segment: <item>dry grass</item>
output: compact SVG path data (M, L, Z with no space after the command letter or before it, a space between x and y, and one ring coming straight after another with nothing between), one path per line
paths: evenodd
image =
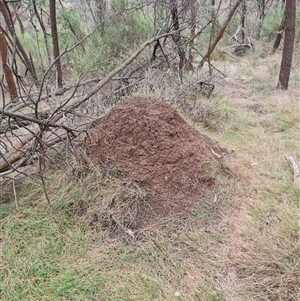
M236 209L221 223L229 232L219 250L212 253L218 255L216 260L227 271L223 276L221 286L225 291L225 300L298 300L300 296L299 286L300 282L299 215L299 209L300 197L299 190L293 187L291 171L285 159L285 155L290 155L298 162L300 161L299 144L300 123L299 88L298 83L292 80L289 91L280 91L274 90L276 83L272 70L277 68L276 63L269 59L264 60L264 65L257 68L245 68L250 74L242 78L244 66L252 63L251 58L235 66L230 65L232 77L241 78L240 83L242 90L226 88L225 94L229 98L228 105L234 107L235 113L235 124L221 136L215 135L219 139L225 142L226 146L234 150L235 156L229 164L241 181L244 191L239 190L239 194L231 199ZM260 92L253 95L254 90ZM294 72L292 79L297 77ZM236 78L232 83L236 85ZM273 86L269 85L271 79Z
M299 137L300 123L298 70L293 70L289 92L275 90L280 58L279 54L274 57L258 58L253 55L234 62L221 61L216 63L217 67L228 74L223 88L216 91L216 95L209 100L197 95L190 99L185 96L177 103L182 109L182 104L194 106L195 102L207 113L207 108L216 115L203 115L196 119L191 117L186 109L182 111L202 131L232 152L225 162L234 174L231 178L219 177L214 206L220 209L216 221L212 207L198 206L189 220L181 220L174 216L143 229L131 236L130 225L125 221L134 219L133 206L147 198L147 194L135 183L124 183L104 174L99 170L88 171L75 164L63 169L51 166L47 175L46 184L50 192L52 207L48 206L40 186L27 181L17 193L18 210L15 206L15 197L11 196L13 202L0 205L1 218L0 261L0 300L141 300L262 301L295 301L300 299L300 248L299 241L300 191L293 186L292 173L284 155L292 156L299 165L300 159ZM173 103L178 93L168 80L157 77L152 79L153 85L142 87L140 93L153 97L160 97ZM168 96L167 82L172 89ZM125 210L129 216L119 216ZM120 219L125 230L117 224ZM112 201L117 203L112 212ZM116 219L112 219L110 214L115 215ZM9 200L7 192L4 197ZM158 85L156 79L163 84Z

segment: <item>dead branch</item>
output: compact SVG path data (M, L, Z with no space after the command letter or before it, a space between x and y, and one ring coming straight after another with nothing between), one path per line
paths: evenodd
M57 123L66 113L71 111L78 107L103 88L106 84L110 82L115 75L122 71L126 67L132 63L141 53L144 49L153 43L162 38L173 35L178 31L173 31L154 37L150 39L144 43L126 60L119 66L112 71L104 78L92 89L89 92L70 103L68 103L72 100L66 102L62 111L60 106L58 111L57 109L46 119L40 120L36 118L32 118L28 117L25 120L35 123L32 127L27 135L18 141L10 151L4 155L1 152L0 163L0 172L4 171L10 168L11 165L21 159L23 154L22 150L25 146L35 138L38 137L41 131L41 125L44 128L54 127L58 128L62 128L67 131L72 130L68 127ZM0 113L4 116L15 118L23 119L24 121L24 116L21 114L12 113L5 110L1 110ZM41 90L40 92L39 98L41 95Z
M104 77L96 77L98 78L94 78L83 81L81 81L75 84L69 85L67 85L62 88L58 89L43 96L41 96L38 100L38 97L33 97L30 101L26 100L21 103L10 103L5 106L5 110L12 113L18 111L22 109L38 102L58 96L62 96L63 95L67 92L73 89L75 89L75 90L80 87L93 83L99 83L102 79L103 81ZM110 80L117 81L122 81L127 80L135 78L130 75L132 74L127 74L124 76L118 77L114 77ZM138 70L134 70L134 72L136 71ZM118 90L117 87L116 90Z
M169 36L174 34L174 32L170 32L152 38L147 41L140 46L132 55L119 66L112 71L104 78L92 89L89 92L75 100L75 101L64 108L64 111L70 111L78 107L79 106L95 94L105 86L112 78L135 60L140 54L144 49L159 39ZM57 115L53 116L52 120L48 120L54 122L55 122L62 118L63 117L63 113L58 113Z
M6 133L8 131L16 130L22 127L30 125L30 122L25 120L9 120L7 123L3 124L0 125L0 134Z
M0 159L0 172L5 171L14 163L19 160L22 156L23 155L22 150L25 145L29 143L32 139L38 135L40 131L40 127L37 125L35 125L31 132L32 133L27 134L24 138L19 140L19 141L7 154L3 155Z
M238 28L234 34L229 38L229 42L232 38L235 42L239 43L238 34L241 30L245 36L247 35L246 30L246 29L240 26L238 26Z
M202 68L204 64L208 59L211 54L215 48L219 41L222 37L225 31L225 30L233 16L238 7L242 2L244 0L238 0L231 10L225 22L221 28L215 39L204 56L203 57L198 67L200 69Z

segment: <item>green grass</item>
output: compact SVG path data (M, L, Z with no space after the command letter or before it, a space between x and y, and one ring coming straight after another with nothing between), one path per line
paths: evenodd
M110 226L107 208L114 196L117 201L130 198L136 200L142 192L132 183L121 183L98 169L88 170L70 160L63 166L59 158L55 158L48 166L45 180L50 200L49 205L40 184L28 180L16 186L16 195L12 188L1 191L0 218L0 300L113 300L210 301L245 300L253 301L274 300L299 300L296 289L300 286L300 273L299 226L300 190L294 186L292 172L284 155L292 156L296 162L300 162L299 140L297 136L300 122L298 95L299 90L293 83L291 91L285 92L277 91L270 85L258 82L264 79L259 70L255 68L245 76L250 79L240 91L229 84L214 99L197 99L202 106L210 109L214 114L195 119L185 111L186 118L193 120L193 125L229 150L224 163L233 173L230 177L219 176L214 199L211 204L200 203L196 205L190 218L182 221L177 217L170 217L135 233L135 240L125 233ZM230 63L232 79L244 74L244 65ZM215 176L215 169L209 163L206 169ZM257 104L263 109L258 111L254 109ZM265 64L272 64L267 58ZM232 97L233 90L237 93Z

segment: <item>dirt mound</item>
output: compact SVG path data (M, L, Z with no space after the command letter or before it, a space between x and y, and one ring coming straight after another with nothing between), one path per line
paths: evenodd
M97 121L89 134L86 153L89 162L102 165L106 169L115 170L120 177L137 181L141 186L151 190L153 194L147 205L142 206L141 213L147 211L148 215L165 216L172 212L177 214L188 211L195 202L213 190L216 175L220 172L220 160L215 152L221 151L215 149L210 139L189 125L185 121L173 107L159 100L143 98L132 98L123 101L115 106L107 115Z

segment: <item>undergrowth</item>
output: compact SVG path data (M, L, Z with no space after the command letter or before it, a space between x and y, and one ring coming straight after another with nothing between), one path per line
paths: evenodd
M189 99L175 103L172 98L176 96L171 90L171 99L166 97L167 89L161 86L150 91L183 109L183 115L196 127L230 151L224 162L232 172L232 177L219 176L212 207L197 203L190 218L184 220L172 215L133 234L128 224L123 229L117 222L123 218L118 211L111 212L111 202L117 202L120 206L145 200L148 192L143 190L135 182L123 182L97 168L89 170L69 159L66 165L61 165L57 158L48 164L45 183L49 196L50 204L46 200L43 187L30 179L14 187L2 188L0 210L0 300L183 300L215 301L232 300L300 300L299 204L300 193L293 183L292 172L285 156L292 156L296 162L300 163L299 140L299 87L292 80L290 91L277 91L267 82L269 74L264 76L258 68L244 75L244 65L237 63L226 66L231 82L224 83L224 88L209 99L197 95L189 104ZM221 209L217 220L213 220L215 207ZM266 68L272 68L271 60L265 59ZM140 87L141 94L146 93L148 87ZM246 64L251 64L251 58L243 58ZM200 112L197 116L189 108L196 109ZM226 62L219 62L219 68L223 68ZM128 214L132 213L132 207L128 206ZM239 80L243 74L245 81ZM235 82L241 83L237 89Z

